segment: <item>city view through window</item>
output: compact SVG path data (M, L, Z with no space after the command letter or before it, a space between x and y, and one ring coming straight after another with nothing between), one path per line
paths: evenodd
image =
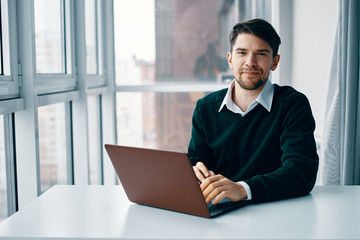
M239 10L234 1L212 0L185 1L179 0L133 0L131 1L114 1L115 53L115 68L116 82L117 86L130 85L140 86L155 84L168 84L170 91L156 92L139 90L131 92L116 92L117 144L146 147L186 152L191 132L191 118L197 100L208 93L204 91L177 91L177 84L190 83L202 84L223 82L232 78L227 63L226 54L228 50L228 31L238 17ZM39 116L40 172L42 192L55 184L68 184L68 177L66 130L71 127L66 125L65 103L39 107ZM50 29L46 23L43 27L39 22L36 26L36 61L38 73L66 73L66 43L68 39L59 26L66 26L59 14L39 13L45 9L38 6L48 1L40 1L34 6L38 17L46 18L48 23L52 23L56 26ZM101 154L96 153L99 159L92 157L90 165L96 167L90 171L98 175L94 181L98 183L100 163ZM94 119L100 112L88 114L90 128L99 128L100 120ZM52 7L45 10L57 12L62 9L60 0L51 0ZM91 44L87 46L87 57L93 59L93 54L97 52L96 45ZM101 131L89 129L100 135Z

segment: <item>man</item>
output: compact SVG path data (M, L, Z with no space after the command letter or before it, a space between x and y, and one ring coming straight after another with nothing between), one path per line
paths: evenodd
M318 157L313 133L315 128L315 124L308 100L303 94L290 87L284 87L271 83L268 79L271 71L276 69L280 59L278 52L280 38L272 26L266 21L259 19L254 19L234 26L230 34L230 51L227 55L229 65L233 72L235 78L228 89L224 89L208 95L198 101L193 116L193 122L192 134L188 150L188 155L192 164L207 203L217 204L221 200L226 198L234 202L245 199L255 202L264 202L305 195L311 191L315 183L318 166Z

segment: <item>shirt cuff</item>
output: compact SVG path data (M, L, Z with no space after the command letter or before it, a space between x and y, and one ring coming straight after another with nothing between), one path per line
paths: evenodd
M252 196L250 187L249 186L246 182L242 181L239 181L241 182L237 182L239 183L244 187L247 194L247 198L244 199L246 200L252 200Z

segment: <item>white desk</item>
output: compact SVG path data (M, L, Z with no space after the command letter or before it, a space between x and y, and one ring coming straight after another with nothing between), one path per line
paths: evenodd
M310 196L262 204L250 205L213 219L208 219L129 203L121 186L55 186L21 210L0 224L0 239L360 239L360 186L334 187L316 187Z

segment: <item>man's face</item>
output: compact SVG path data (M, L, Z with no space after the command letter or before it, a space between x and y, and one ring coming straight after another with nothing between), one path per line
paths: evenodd
M263 85L267 80L269 76L270 72L275 70L279 61L280 57L278 54L274 59L273 56L273 52L271 48L268 43L255 35L246 33L240 33L237 37L231 53L228 53L228 60L230 68L232 69L234 73L235 79L243 89L249 90L253 90L257 89Z

